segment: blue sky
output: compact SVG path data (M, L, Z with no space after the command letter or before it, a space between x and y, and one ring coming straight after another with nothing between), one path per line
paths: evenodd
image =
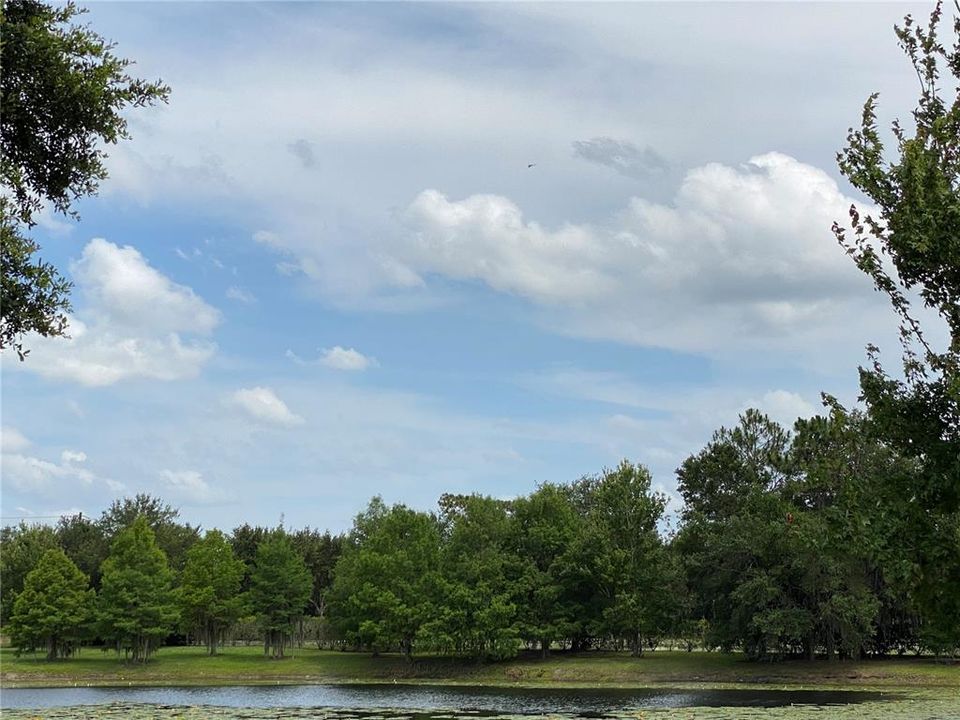
M115 497L142 491L162 496L192 522L228 529L245 522L344 529L373 494L429 509L443 491L524 494L543 481L569 481L627 458L650 466L659 489L674 496L676 466L745 408L756 405L784 424L817 411L821 390L851 402L868 341L896 353L895 322L885 303L844 258L829 229L859 197L838 175L834 158L869 92L881 92L881 122L909 114L916 82L895 44L892 27L908 11L923 16L928 6L900 4L536 4L105 3L92 5L88 20L149 78L161 77L173 87L170 104L130 114L131 141L109 149L109 178L75 223L45 212L35 232L46 255L76 283L70 340L31 339L28 362L3 357L3 518L99 512Z

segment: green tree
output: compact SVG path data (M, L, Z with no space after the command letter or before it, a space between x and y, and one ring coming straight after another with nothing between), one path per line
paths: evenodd
M178 522L179 510L165 503L159 498L143 493L139 493L132 498L127 497L115 500L102 514L98 523L108 541L114 539L120 532L129 527L139 518L143 517L154 532L158 546L163 550L172 569L179 572L183 569L188 549L199 539L200 529L189 524Z
M0 107L0 180L5 198L0 205L0 239L2 243L3 274L0 349L12 346L23 360L22 337L30 331L45 335L62 335L66 331L69 285L51 265L36 258L38 244L22 235L19 226L33 226L35 214L48 202L55 210L75 215L71 207L76 199L97 193L99 182L106 177L104 146L130 137L123 111L167 100L169 88L160 82L149 82L129 76L130 61L114 55L115 46L75 19L84 12L72 2L57 6L33 0L7 0L0 7Z
M0 621L5 623L12 613L15 597L23 589L26 576L37 564L46 551L57 548L57 539L53 529L45 525L30 525L22 522L15 526L4 526L0 532L0 598Z
M569 549L581 530L581 519L567 489L557 485L545 483L530 495L514 501L512 509L511 555L515 560L508 572L512 583L513 601L518 609L518 625L521 636L529 643L539 643L542 656L546 656L554 642L575 635L577 608L571 601L567 588L566 576L569 565Z
M70 283L63 278L52 265L35 257L40 248L37 243L24 235L9 215L9 201L0 197L0 263L2 267L2 279L0 283L0 307L3 311L0 326L0 348L13 348L22 361L30 351L23 348L23 336L30 331L44 336L57 336L65 334L68 322Z
M33 570L27 574L23 590L17 596L8 628L18 654L42 648L46 650L48 660L69 657L85 635L95 594L89 587L89 578L59 549L46 550Z
M374 653L398 646L405 657L411 658L414 643L425 624L432 619L431 589L434 585L439 560L440 538L436 518L398 504L388 509L379 497L374 497L365 512L358 515L335 569L331 600L331 618L338 630L348 639L372 649Z
M93 588L98 589L100 585L100 566L109 553L109 541L104 535L102 527L94 520L81 514L61 517L55 527L56 538L59 545L80 570L89 577Z
M859 129L849 131L846 148L837 156L842 173L877 206L876 215L850 207L850 230L835 222L833 230L844 249L887 297L900 318L900 334L903 347L903 379L889 375L880 361L879 348L869 346L870 367L860 371L861 392L868 411L869 431L917 462L921 468L913 487L901 497L901 503L914 503L931 517L917 531L927 530L931 534L918 538L916 562L921 571L916 593L922 606L927 639L938 649L960 648L960 545L958 539L960 500L960 97L955 90L960 77L960 4L954 2L953 45L941 43L938 34L944 16L939 1L925 26L908 16L895 33L919 80L919 97L912 115L912 130L894 121L892 131L896 152L889 152L876 123L877 94L871 95L865 104ZM947 347L939 347L912 310L910 297L915 296L946 325Z
M146 662L153 651L174 628L178 619L176 595L172 586L173 576L164 553L157 545L154 533L145 517L139 517L127 528L118 534L112 544L110 554L101 567L102 582L98 605L98 629L101 636L129 655L134 662Z
M308 602L312 588L312 579L303 559L293 546L289 538L282 530L271 534L258 546L251 581L250 599L253 610L257 615L264 633L264 653L276 659L282 658L290 635L294 632Z
M442 543L438 572L434 576L434 586L431 590L432 616L421 628L420 635L432 648L477 659L501 659L514 656L519 648L520 640L516 624L516 607L513 603L505 569L508 564L510 521L507 502L477 495L461 496L445 495L440 498Z
M216 654L218 646L223 642L224 632L243 615L246 607L246 597L239 592L245 569L244 564L236 558L226 537L219 530L211 530L188 550L186 562L181 578L180 594L181 622L188 631L196 632L205 643L210 655Z
M666 508L666 497L651 490L652 477L646 468L624 461L617 467L587 481L590 498L588 521L594 530L590 537L600 550L598 578L608 597L603 610L603 625L606 632L615 637L625 639L633 654L639 656L642 652L645 639L649 645L669 629L670 605L676 599L669 597L671 575L666 550L656 528Z

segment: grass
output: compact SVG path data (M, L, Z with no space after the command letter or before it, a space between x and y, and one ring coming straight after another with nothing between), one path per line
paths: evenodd
M279 661L265 658L259 647L227 647L216 657L208 657L202 647L161 648L145 666L128 664L114 654L87 648L71 660L52 662L27 655L18 658L10 648L0 649L0 687L114 686L215 685L404 682L498 686L615 687L673 686L682 687L765 686L799 688L939 689L960 695L960 666L942 664L926 658L906 658L837 663L794 661L778 663L749 663L737 655L659 651L637 658L615 653L556 654L545 660L523 657L500 663L478 664L436 657L422 657L409 662L394 654L374 658L367 654L320 651L310 648L292 649L288 658Z
M493 664L468 663L428 656L409 663L394 654L375 658L365 654L296 649L283 661L268 660L257 647L229 647L216 657L208 657L202 648L164 648L145 666L128 665L111 653L89 648L71 660L49 663L39 657L16 657L11 649L0 649L0 684L3 688L90 685L108 686L225 685L391 682L501 686L580 687L692 687L709 688L763 686L768 688L869 689L895 693L897 700L829 707L795 706L776 708L691 708L642 710L610 715L614 720L808 720L827 718L842 720L940 720L960 717L960 666L943 665L929 659L907 658L847 663L808 662L802 661L767 664L748 663L739 656L710 653L656 652L639 659L620 654L555 655L545 660L531 657ZM303 718L330 720L457 720L454 714L395 711L364 712L346 709L179 707L115 703L104 705L36 710L3 710L4 720L76 720L83 717L104 720L188 720L242 718L249 720L293 720ZM483 720L520 720L519 716L499 715ZM476 720L476 715L466 715L463 720Z

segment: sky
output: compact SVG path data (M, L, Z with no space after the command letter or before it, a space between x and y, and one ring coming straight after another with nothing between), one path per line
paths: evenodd
M95 517L116 498L149 492L180 508L182 519L207 528L256 524L345 530L373 495L429 510L444 491L515 497L545 482L569 482L629 459L647 466L677 512L675 469L750 406L786 425L821 411L821 391L853 405L866 344L876 342L891 360L898 357L895 318L884 300L844 255L829 229L853 204L870 205L839 173L835 160L869 93L880 92L880 125L910 117L918 83L892 32L906 12L924 17L930 4L876 3L506 3L91 3L86 21L135 63L133 73L171 85L169 104L128 113L131 140L109 148L108 173L98 196L79 202L79 222L44 211L33 235L74 286L69 339L30 338L27 362L2 357L2 514L4 523L82 512Z

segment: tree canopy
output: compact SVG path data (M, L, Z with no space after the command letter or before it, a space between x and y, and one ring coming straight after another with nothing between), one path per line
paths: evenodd
M4 197L0 204L0 240L2 244L3 275L0 349L13 347L22 361L28 351L23 348L23 337L32 331L45 336L63 335L67 329L70 285L52 265L38 258L39 244L24 234L24 229L34 226L36 214L45 208L76 216L73 204L80 197L96 194L100 182L107 176L104 146L130 137L124 110L167 101L170 89L160 81L151 82L133 77L128 72L133 61L115 55L115 46L76 19L85 12L72 2L54 6L35 0L8 0L0 6L0 102L0 180Z

